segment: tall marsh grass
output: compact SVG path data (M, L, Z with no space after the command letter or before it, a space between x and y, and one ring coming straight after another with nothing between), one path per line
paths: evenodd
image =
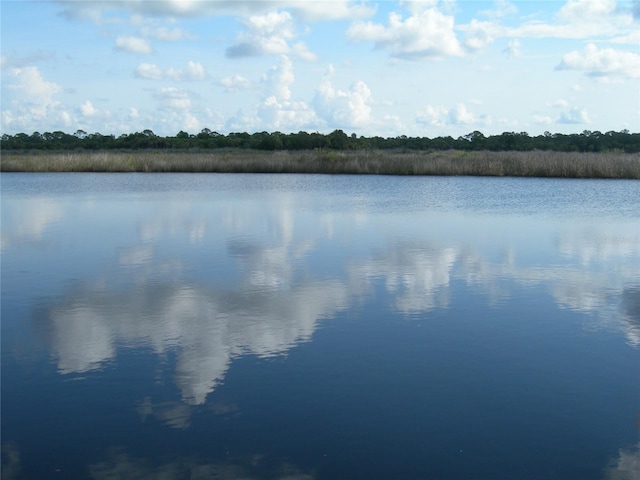
M3 153L0 159L0 172L193 172L248 173L312 173L345 174L509 176L534 177L600 178L640 179L640 154L608 153L572 153L543 151L521 152L494 152L484 151L474 152L452 151L409 152L369 151L279 151L273 152L238 150L225 151L169 152L164 151L41 153Z

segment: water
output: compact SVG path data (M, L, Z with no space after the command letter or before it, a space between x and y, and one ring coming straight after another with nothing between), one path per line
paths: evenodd
M572 180L268 175L2 174L2 478L426 479L640 479L640 182Z

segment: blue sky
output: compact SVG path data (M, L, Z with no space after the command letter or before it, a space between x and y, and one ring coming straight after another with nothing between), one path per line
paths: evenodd
M117 135L149 129L160 135L174 135L182 130L195 134L205 128L222 133L267 131L327 133L335 129L367 136L460 136L478 129L487 135L510 131L574 133L586 130L640 130L640 2L607 0L533 1L484 1L427 0L417 1L143 0L1 1L1 131L5 133L83 130Z

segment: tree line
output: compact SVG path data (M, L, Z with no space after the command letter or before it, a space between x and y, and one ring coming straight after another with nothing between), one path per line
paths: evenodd
M578 134L557 134L546 132L541 135L531 136L526 132L505 132L499 135L486 136L478 130L457 138L449 136L432 138L400 136L384 138L379 136L367 137L347 134L339 129L328 134L300 132L296 133L268 132L222 134L205 128L198 135L181 131L174 136L160 136L149 130L116 136L77 130L73 135L60 131L27 134L1 135L0 150L24 151L41 150L53 151L98 150L175 149L179 150L202 149L230 149L279 150L407 150L411 150L518 151L606 152L640 153L640 133L631 133L627 130L602 132L586 130Z

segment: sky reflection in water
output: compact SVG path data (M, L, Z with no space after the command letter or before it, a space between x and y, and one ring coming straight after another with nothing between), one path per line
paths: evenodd
M640 215L640 191L637 182L586 182L504 179L429 179L269 176L134 176L127 186L119 176L61 176L42 189L32 176L2 175L3 419L25 411L8 390L42 353L58 374L37 373L43 394L55 402L68 401L64 379L121 384L116 395L126 396L123 386L155 370L154 388L127 400L141 427L157 421L171 430L160 435L167 444L175 440L170 431L185 431L194 442L206 431L230 434L229 424L250 437L278 420L293 423L278 426L312 448L331 438L342 454L333 463L320 453L295 455L300 449L281 437L272 451L243 452L231 461L185 449L177 461L154 461L138 453L115 430L108 436L118 440L87 468L94 479L124 471L147 477L189 475L226 478L367 478L359 459L374 458L380 445L355 447L347 438L400 442L378 475L466 478L470 472L493 479L501 468L538 475L545 468L526 465L558 460L562 441L580 429L575 425L597 411L611 431L582 443L614 463L599 463L601 475L616 479L639 462L637 447L616 443L634 429L620 426L628 412L638 411L637 363L640 344ZM19 461L21 453L32 459L38 448L21 442L19 421L9 421L3 433L3 475L27 466ZM441 424L419 406L444 409L447 422L454 423L456 396L465 391L473 396L471 419L505 434L494 438L481 427ZM445 444L458 432L475 438L461 443L495 442L481 457L464 462L434 444ZM557 470L571 478L590 478L593 467L571 465L581 454L573 452ZM603 395L589 401L571 396L601 388L616 388L623 397L602 406ZM324 414L337 420L343 415L330 404L363 407L334 430L321 423ZM308 411L313 426L295 425L307 415L270 406L270 402L288 403L292 394L298 401L294 408ZM397 403L394 394L404 398L399 407L413 413L416 424L434 431L414 430L402 413L383 413ZM532 433L549 446L548 453L520 454ZM561 410L577 402L576 412L558 411L560 426L540 414L557 403ZM517 406L523 395L541 403L540 411ZM238 434L235 448L265 445ZM245 388L227 378L236 363L236 377L252 379ZM275 389L286 379L306 393ZM316 388L327 400L323 408L313 404ZM594 436L601 424L594 421L583 428ZM254 401L253 396L264 395L264 415ZM504 445L509 439L523 442L521 449ZM272 385L252 375L274 376ZM91 410L75 412L80 416L100 416ZM415 464L407 470L392 462ZM226 418L226 428L212 419ZM494 424L507 420L514 428ZM486 413L489 405L503 411Z

